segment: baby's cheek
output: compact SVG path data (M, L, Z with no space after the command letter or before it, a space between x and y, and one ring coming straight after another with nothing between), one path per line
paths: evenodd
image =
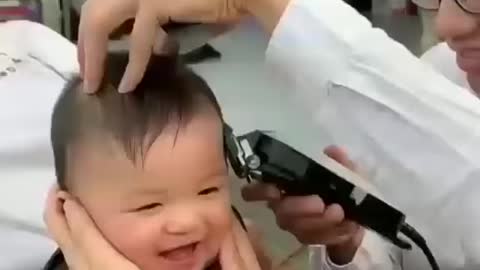
M119 252L136 265L140 266L151 260L152 255L156 255L155 244L155 239L158 238L155 232L159 231L152 228L150 222L132 214L121 214L121 215L103 220L99 222L98 227L105 237Z
M208 210L206 214L208 215L209 232L212 234L214 239L219 242L223 240L227 232L229 232L232 224L232 211L230 203L216 203L218 204L213 204L206 208Z

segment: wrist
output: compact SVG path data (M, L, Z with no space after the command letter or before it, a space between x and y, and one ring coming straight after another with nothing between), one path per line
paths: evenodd
M269 34L273 32L280 20L287 7L291 0L241 0L244 4L243 6L245 11L254 16Z

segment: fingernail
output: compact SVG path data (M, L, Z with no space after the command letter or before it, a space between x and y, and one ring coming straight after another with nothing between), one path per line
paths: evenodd
M87 80L85 80L84 83L84 91L88 94L92 94L95 90L90 86L92 86L91 82L90 82Z
M118 88L119 93L127 93L131 91L131 85L124 79L123 78Z

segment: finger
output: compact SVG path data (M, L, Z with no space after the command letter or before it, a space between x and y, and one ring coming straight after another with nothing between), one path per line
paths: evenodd
M57 185L54 185L50 190L48 194L44 211L44 220L47 226L49 233L63 251L68 254L73 250L73 243L66 218L63 212L63 201L58 194L59 193L59 189Z
M239 269L238 262L238 251L235 245L235 241L233 235L234 234L229 233L224 240L220 249L219 257L220 269L228 269L237 270Z
M335 239L342 236L348 235L352 236L358 231L359 227L358 225L351 222L345 221L338 223L331 220L320 219L316 219L304 220L304 223L297 223L292 226L292 231L296 234L300 236L309 236L311 241L325 241L329 239Z
M139 270L136 266L117 251L104 237L100 232L84 208L75 200L67 200L64 204L64 209L67 220L75 246L77 255L83 259L80 262L81 266L87 265L91 268L77 268L80 269L120 269Z
M84 90L88 93L92 93L98 90L98 87L102 77L108 39L108 29L100 30L105 27L105 20L109 19L104 12L100 10L102 4L98 1L87 1L82 7L82 8L79 26L79 39L77 53L78 59L80 66L80 70L83 75L84 81Z
M244 200L252 202L255 201L266 201L277 200L281 199L282 195L279 189L274 186L275 185L260 183L252 183L247 185L242 188L242 196Z
M82 7L81 26L80 30L81 40L80 45L81 47L78 53L81 58L79 62L83 65L84 77L85 82L84 85L85 90L89 93L97 91L101 82L103 77L105 60L107 53L109 35L120 25L128 19L133 17L137 9L137 1L117 1L113 5L111 1L101 0L96 1L90 0Z
M328 245L333 245L341 243L345 241L350 241L356 237L360 227L357 225L348 224L347 222L341 223L343 224L333 226L329 225L325 225L325 223L321 223L322 228L314 228L311 226L306 230L303 228L293 228L292 233L297 239L301 243L309 245L313 244ZM315 221L310 224L314 225Z
M247 229L247 235L261 269L272 269L272 258L267 249L265 245L265 240L261 231L252 221L248 219L244 219L244 223Z
M125 93L131 91L136 87L141 80L147 67L150 58L152 54L155 43L155 39L158 33L159 23L154 12L146 8L140 8L136 17L131 36L131 45L129 55L129 62L119 87L118 92Z
M236 218L232 217L233 222L231 230L225 238L219 253L219 259L220 269L239 270L245 270L249 269L244 257L246 255L241 252L245 253L245 249L241 246L245 244L241 242L241 236L239 239L238 235L242 231L246 234L242 237L248 238L248 237ZM255 253L252 251L250 252L253 254ZM251 250L254 249L250 247Z
M252 269L255 270L260 269L258 261L253 248L248 237L247 233L236 218L234 218L233 221L231 233L228 235L220 253L220 259L221 269L242 270L248 270Z
M317 216L317 217L323 215L325 209L325 205L322 199L317 195L313 195L311 196L298 196L284 197L282 200L272 201L269 203L269 207L274 211L277 216L282 216L289 219L291 218Z
M348 156L347 151L337 146L328 146L324 151L325 154L347 168L354 171L356 170L356 167L354 163Z
M259 266L257 258L248 234L246 230L245 230L237 219L234 219L234 223L233 232L236 245L240 256L245 263L246 269L250 269L259 268Z
M64 209L67 222L70 229L72 239L76 245L77 251L81 253L85 258L94 259L98 257L98 252L101 251L103 256L109 256L113 254L104 254L111 249L84 208L79 203L74 200L66 200L64 204Z
M332 224L339 224L344 221L345 217L344 211L343 210L341 206L337 204L333 204L329 206L328 206L325 211L324 216L325 219L331 221Z
M153 53L157 55L166 54L177 53L179 49L179 45L176 40L170 38L163 28L159 27L156 31L156 37L154 40L153 49Z
M83 49L82 53L84 66L83 70L84 78L84 90L88 93L93 93L99 90L100 85L103 78L105 61L107 53L108 45L108 35L101 33L95 33L88 28L84 31L89 31L92 33L83 38L82 45Z
M326 209L324 213L317 214L316 216L312 215L306 216L295 216L279 214L276 215L277 224L284 230L288 231L295 234L302 234L309 233L313 235L318 235L318 233L329 229L337 226L343 221L344 217L343 211L340 206L336 205L332 205Z

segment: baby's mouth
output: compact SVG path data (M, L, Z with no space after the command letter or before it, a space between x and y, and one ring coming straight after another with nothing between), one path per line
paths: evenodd
M194 243L174 248L169 250L163 251L159 254L160 256L169 261L176 262L181 262L186 261L193 260L195 256L194 256L196 248L197 248L198 242Z

